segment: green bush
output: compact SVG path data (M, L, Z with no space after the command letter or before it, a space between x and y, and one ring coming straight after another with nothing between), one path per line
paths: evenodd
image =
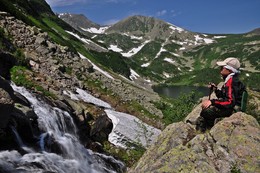
M32 88L34 86L33 82L28 79L28 74L27 76L26 72L28 69L24 68L26 67L20 66L15 66L11 69L10 73L11 71L11 79L16 85L23 86L27 88Z
M196 102L195 96L195 92L191 92L190 94L183 94L176 99L170 99L168 98L163 101L159 102L160 103L155 103L158 109L162 110L163 116L164 114L163 121L166 125L176 122L182 121L192 110L197 101Z
M20 49L16 49L16 52L15 50L14 55L17 61L17 64L23 66L28 66L29 62L28 64L28 60L26 60L25 56L22 50Z

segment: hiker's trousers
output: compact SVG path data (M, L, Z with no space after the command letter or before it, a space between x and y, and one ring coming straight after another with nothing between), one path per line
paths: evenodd
M214 106L211 106L207 108L202 110L200 114L201 118L202 116L205 122L205 126L206 124L207 128L210 128L214 126L214 123L217 118L227 117L231 115L232 115L233 111L233 109L221 109Z

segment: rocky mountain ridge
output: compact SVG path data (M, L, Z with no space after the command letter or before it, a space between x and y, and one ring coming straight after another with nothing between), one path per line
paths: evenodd
M75 15L77 14L64 13L60 13L62 14L58 14L58 17L63 19L64 20L69 24L72 26L75 26L75 28L78 28L76 29L82 31L82 27L83 29L85 28L89 28L93 27L99 29L97 28L101 28L99 27L101 26L91 21L85 16L81 14Z

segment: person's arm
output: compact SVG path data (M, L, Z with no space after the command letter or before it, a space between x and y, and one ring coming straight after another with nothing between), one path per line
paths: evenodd
M222 91L219 89L217 87L215 83L210 82L208 86L208 88L213 90L218 98L224 97L223 96Z
M215 91L214 91L217 97L218 98L222 98L223 96L223 94L221 90L219 89L215 89Z
M218 99L212 99L211 101L212 105L220 108L233 108L234 106L234 93L232 85L233 85L232 82L233 78L230 78L225 85L224 90L224 94L223 92L219 92L218 95L221 97ZM216 94L217 96L217 93Z

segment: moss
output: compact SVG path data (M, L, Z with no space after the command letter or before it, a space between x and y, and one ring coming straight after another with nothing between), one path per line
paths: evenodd
M245 162L242 166L241 165L239 170L238 166L234 168L236 168L236 170L240 171L240 169L244 171L242 172L252 172L253 173L260 172L260 165L258 164L249 164L249 162L246 163ZM241 173L239 172L233 172L236 173ZM259 158L258 159L259 161Z
M15 66L11 69L10 73L11 71L11 78L14 83L20 86L23 86L27 88L32 88L34 86L33 82L29 80L28 68L27 70L25 67L19 66Z
M104 145L104 150L109 153L123 161L125 164L126 162L126 166L129 167L133 166L133 164L134 164L139 160L146 150L142 146L135 144L132 143L131 145L129 142L128 146L129 145L128 149L125 149L117 147L111 144L107 141L108 142L104 142L103 147Z
M27 69L26 67L20 66L14 66L11 70L11 79L16 85L20 86L24 86L25 88L34 89L34 90L39 92L46 96L48 96L54 99L57 99L57 97L52 93L48 91L34 81L33 82L32 72Z

